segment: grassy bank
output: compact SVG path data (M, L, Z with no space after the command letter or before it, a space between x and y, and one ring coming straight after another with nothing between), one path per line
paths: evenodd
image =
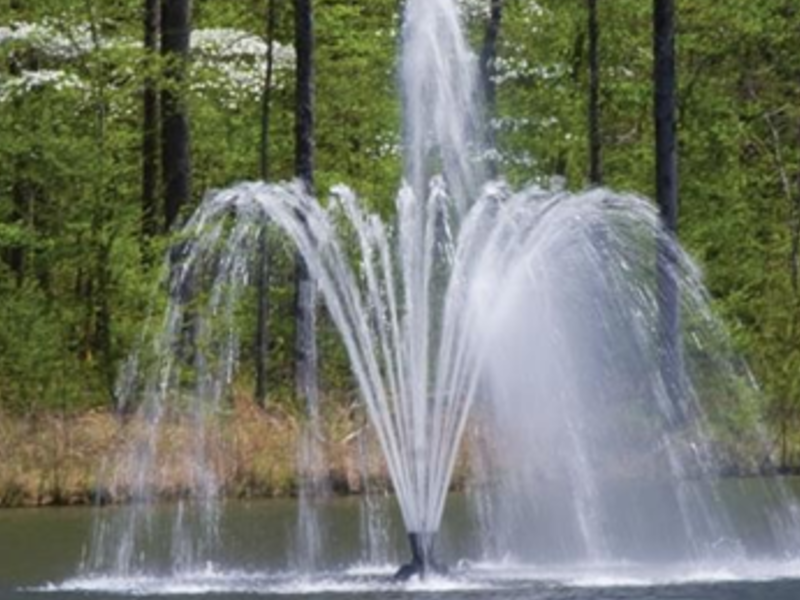
M129 497L131 474L117 467L134 444L141 444L143 430L140 423L122 420L110 412L94 411L75 415L46 414L23 418L0 415L0 507L85 505L97 502L125 502ZM234 498L263 498L292 496L297 492L296 449L303 419L278 407L264 411L246 399L238 399L215 424L209 443L212 464L225 495ZM363 418L340 406L335 406L325 416L325 426L322 435L328 472L334 494L359 494L363 486L364 456L368 456L367 475L375 485L388 486L385 467L373 440L361 439ZM188 470L174 450L189 443L189 425L176 422L164 426L159 443L159 459L152 469L158 496L168 498L183 494L190 486ZM463 477L458 476L455 486L463 484Z
M155 457L146 470L146 480L157 498L170 500L201 488L193 452L197 452L196 422L176 415L164 415L157 439L151 439L143 422L134 417L124 419L108 410L78 413L43 412L26 418L0 413L0 508L87 505L98 503L124 503L132 499L137 465L142 464L141 456L156 447ZM289 401L273 402L267 411L256 406L250 397L242 395L233 399L220 414L213 417L199 452L205 456L204 468L215 474L221 493L230 498L243 499L293 497L298 491L298 444L304 429L303 411ZM344 396L323 401L323 426L320 436L325 457L325 473L333 493L341 495L360 494L367 480L374 489L389 489L390 484L382 454L373 436L365 434L365 415ZM718 473L724 477L799 474L794 468L782 469L744 441L740 448L719 432L710 442L719 454ZM661 447L609 461L604 477L647 480L658 476L665 462ZM471 475L464 451L456 468L451 489L464 490ZM563 463L535 465L543 482L561 479ZM465 438L465 449L483 447L486 441L475 437L479 431L469 426ZM679 444L677 450L691 452L691 444ZM694 475L691 470L685 474L690 480ZM489 443L490 455L495 443Z

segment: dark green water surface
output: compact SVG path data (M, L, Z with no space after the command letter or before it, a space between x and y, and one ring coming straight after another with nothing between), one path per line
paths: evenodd
M521 565L509 560L489 563L453 558L469 554L470 536L456 533L470 528L463 501L457 500L448 512L448 531L443 532L442 552L453 567L449 577L400 585L391 582L391 575L404 553L401 529L393 509L387 509L386 522L387 539L383 563L364 563L364 542L359 529L361 515L358 500L334 501L323 511L325 557L315 574L303 574L292 567L296 506L293 502L232 503L227 506L221 529L224 552L219 561L179 575L168 572L128 577L83 574L80 567L91 537L94 512L88 508L0 511L0 599L39 600L85 598L209 598L226 600L260 598L397 598L577 600L589 599L738 600L800 600L800 562L765 560L727 563L723 560L702 564L663 564ZM160 509L168 516L170 507Z

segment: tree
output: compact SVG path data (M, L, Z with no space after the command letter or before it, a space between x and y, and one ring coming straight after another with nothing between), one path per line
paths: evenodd
M12 209L11 214L13 222L17 223L22 230L28 226L29 217L32 212L32 202L30 185L20 173L24 170L25 158L18 158L13 166L15 176L12 185ZM20 287L23 283L25 275L26 254L24 245L20 243L11 247L7 252L6 259ZM9 70L11 75L19 76L21 69L17 58L12 56L10 61ZM20 103L20 99L14 102Z
M587 0L589 17L588 22L590 90L589 105L590 171L589 178L591 184L599 186L603 184L602 161L602 143L600 121L600 83L599 60L599 43L600 33L598 19L598 0Z
M267 42L266 65L261 101L260 175L263 181L269 179L269 146L274 68L274 54L277 19L277 0L267 0L266 17L266 38Z
M671 400L676 406L676 417L680 418L679 403L682 399L682 384L683 372L680 329L680 293L677 274L677 260L675 244L678 230L678 176L677 153L675 34L675 0L654 0L654 109L656 142L656 196L662 221L663 235L658 239L657 266L662 376Z
M164 205L165 227L168 231L178 218L181 208L190 201L191 191L190 125L184 91L190 48L192 0L167 0L161 4L161 51L166 65L165 69L164 86L161 93L162 145L162 174L164 190Z
M149 252L147 246L149 240L158 233L157 219L158 191L158 148L159 144L158 109L158 90L155 78L150 71L144 82L142 140L142 227L143 251L145 258ZM144 46L149 59L158 53L158 37L160 26L160 0L145 0L144 13Z
M257 281L258 311L256 327L255 352L255 368L256 382L255 399L260 406L265 407L268 351L268 331L267 324L269 313L269 264L267 230L265 225L259 237L259 259ZM269 144L274 64L274 44L277 16L277 0L267 0L266 28L267 48L266 65L261 105L260 175L262 180L267 181L269 177Z
M496 73L497 45L502 23L503 9L504 0L490 0L490 14L486 29L480 60L481 74L486 106L486 114L490 119L496 115L496 98L497 94ZM495 147L495 142L491 122L487 125L488 137L488 142L491 149ZM488 166L489 176L493 178L497 176L497 169L496 160L491 159Z
M28 228L33 212L33 202L31 186L21 174L24 170L25 158L21 157L15 160L12 169L14 173L14 179L11 187L12 204L11 217L21 230ZM26 250L24 244L18 242L6 251L5 258L16 279L18 286L22 285L25 277L26 263ZM9 57L8 62L9 75L19 77L24 69L34 70L38 68L36 56L31 54L20 56L12 52ZM24 9L20 0L11 0L9 8L12 13L17 13ZM23 100L19 98L14 101L18 106Z
M306 193L314 193L314 51L313 0L295 0L296 93L296 173L305 188ZM310 407L316 408L317 396L317 357L315 304L316 300L316 286L302 257L298 252L295 259L295 383L298 394L305 399Z

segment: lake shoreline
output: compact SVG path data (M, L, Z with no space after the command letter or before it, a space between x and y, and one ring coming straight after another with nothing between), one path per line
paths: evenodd
M48 412L21 418L0 413L0 509L112 505L127 504L132 497L123 477L111 477L109 466L120 463L120 457L135 440L136 417L123 417L110 410L91 410L80 413L61 414ZM218 418L219 442L213 452L222 497L233 500L261 500L295 498L298 492L297 447L304 421L302 410L293 409L291 402L274 402L266 409L259 408L248 395L234 398ZM339 399L324 403L322 436L330 493L337 497L358 496L369 486L370 490L391 493L391 483L377 440L366 434L365 417L360 408ZM157 468L166 473L154 487L153 500L173 501L187 495L190 487L181 468L166 461ZM719 476L725 479L744 479L758 477L800 477L800 468L781 468L767 462L760 462L757 472L733 464L720 468ZM472 435L469 430L451 482L451 491L459 492L474 484L467 459ZM173 447L185 440L185 426L177 424L165 427L164 435ZM628 474L634 480L637 472L647 480L647 467L631 464Z
M130 499L124 484L111 489L108 466L116 463L120 452L130 440L134 423L108 410L93 410L82 413L65 415L46 413L24 418L0 415L0 509L84 506L127 503ZM302 418L276 404L265 410L246 399L240 398L232 402L219 424L221 442L217 459L223 497L231 499L257 499L290 498L297 496L296 454L297 441L302 425ZM329 468L327 473L332 496L360 495L367 483L375 490L390 490L390 480L375 440L361 440L364 430L363 415L332 401L324 418L323 447ZM187 488L179 472L162 482L154 495L157 500L171 501L186 495ZM453 479L453 490L463 489L466 479L465 468L459 467ZM181 439L180 425L176 425L166 436ZM364 465L362 444L368 444L368 465Z

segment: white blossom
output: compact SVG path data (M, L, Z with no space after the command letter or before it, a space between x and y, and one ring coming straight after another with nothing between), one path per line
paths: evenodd
M49 87L59 92L70 89L81 90L87 89L85 82L75 75L61 70L25 70L18 76L7 78L0 85L0 104L30 93L35 90Z
M547 81L555 80L561 78L565 74L566 70L564 66L559 64L549 65L531 65L527 59L518 57L498 57L495 61L495 66L496 74L493 80L499 85L509 81L531 78Z
M402 156L403 150L401 137L395 133L385 133L377 137L375 141L376 143L375 156L378 158L384 158L389 157L393 158Z
M537 165L537 161L527 152L518 152L516 153L506 153L502 154L501 163L507 167L513 167L511 166L521 167L527 170L533 170Z
M489 19L491 11L491 0L457 0L458 5L466 19L470 20ZM532 0L527 0L523 3L524 17L539 17L544 13L544 9L539 3Z
M268 49L266 41L260 37L245 31L227 28L196 29L192 34L191 45L193 51L206 57L219 60L248 58L253 59L265 59ZM294 49L273 41L273 56L276 69L282 69L291 68L294 63Z
M256 97L261 93L266 67L267 44L262 38L242 30L219 28L194 30L191 37L192 61L192 89L200 93L212 93L219 96L231 106ZM67 60L73 59L100 48L121 48L142 49L142 41L118 36L93 39L90 24L67 26L49 18L38 23L16 22L0 28L0 45L11 43L26 43L48 57ZM276 88L282 85L281 73L294 67L294 48L277 43L273 43L273 54ZM38 86L37 82L46 80L27 74L18 81L11 81L3 86L5 99L11 94L21 94ZM63 75L60 80L62 85L70 85Z
M72 59L92 51L95 47L90 26L86 24L67 26L54 19L45 19L38 23L31 23L22 21L11 23L10 26L0 27L0 45L7 43L22 42L30 44L43 53L54 58Z
M545 13L545 9L537 2L531 0L523 3L524 15L531 17L541 17Z
M490 15L491 0L458 0L457 4L458 4L463 14L467 20L478 19L487 19Z
M258 97L262 91L266 68L267 44L265 40L246 31L231 29L219 28L217 29L200 29L193 32L191 42L195 73L192 89L199 93L211 92L222 96L229 108L237 108L240 101ZM273 61L276 77L273 84L279 88L282 84L280 73L293 68L295 59L294 49L275 42L273 46Z

